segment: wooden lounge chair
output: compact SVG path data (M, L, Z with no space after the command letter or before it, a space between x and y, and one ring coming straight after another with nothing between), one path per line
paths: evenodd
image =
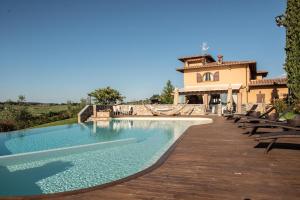
M281 122L280 119L285 115L292 110L294 106L292 105L291 105L282 113L275 118L274 119L270 119L266 118L270 112L271 112L276 108L273 106L270 108L264 113L258 117L256 118L251 116L245 117L244 118L240 120L239 127L245 127L246 122L247 123L251 123L268 122Z
M286 131L270 133L266 133L262 135L257 136L255 139L255 140L261 142L259 141L266 140L271 140L271 141L267 147L265 151L265 153L268 153L271 149L272 146L278 139L283 138L300 138L300 131L294 130L289 130L291 131Z
M246 116L241 117L238 121L239 122L239 126L240 128L240 124L245 123L253 123L261 121L271 121L273 120L269 120L265 118L269 115L268 114L272 112L275 108L276 107L272 106L269 108L263 113L256 117L252 115ZM276 120L277 122L277 117Z
M222 115L225 117L229 120L229 119L233 119L235 121L233 122L237 122L241 117L247 116L250 116L252 112L253 113L255 111L258 106L259 105L255 104L244 114L234 114Z
M264 123L250 124L249 124L244 127L246 128L250 128L253 130L249 131L249 136L251 136L255 134L257 134L257 130L261 128L281 128L285 130L291 130L300 131L300 127L297 127L289 125L287 122L268 122Z

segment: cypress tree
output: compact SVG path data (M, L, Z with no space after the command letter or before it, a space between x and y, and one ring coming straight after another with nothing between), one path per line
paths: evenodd
M300 0L287 0L287 6L285 16L277 23L286 27L286 45L285 49L286 53L286 58L285 69L287 73L288 82L288 86L294 97L300 100Z
M172 104L173 102L173 94L172 94L174 90L175 89L170 80L168 80L165 87L164 88L161 95L161 103L166 104Z

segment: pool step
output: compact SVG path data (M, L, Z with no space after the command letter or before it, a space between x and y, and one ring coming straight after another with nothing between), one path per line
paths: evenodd
M90 151L97 150L105 148L109 148L132 143L136 143L138 139L134 138L130 138L126 139L107 142L103 142L88 144L80 145L69 147L58 148L46 150L31 152L22 153L10 155L0 156L0 165L3 166L19 164L26 162L30 162L40 160L56 157L68 155L76 153L82 153L86 151Z

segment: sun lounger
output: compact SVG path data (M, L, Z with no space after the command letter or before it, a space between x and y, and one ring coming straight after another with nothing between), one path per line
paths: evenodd
M300 127L297 127L291 126L286 122L269 122L265 123L251 124L248 124L244 127L246 128L250 128L253 130L249 131L249 136L256 134L257 134L257 130L261 128L281 128L285 130L291 130L300 131Z
M259 116L256 117L251 115L247 116L244 116L240 117L239 122L240 120L240 123L253 121L254 122L260 120L268 120L265 118L269 115L268 114L272 112L275 108L276 107L272 106L271 107L267 109L264 113L259 115Z
M229 121L229 119L235 119L233 120L239 119L244 116L250 116L250 114L254 112L258 106L259 105L255 104L244 114L226 114L222 116L226 117Z
M276 108L272 106L271 108L270 108L264 113L258 117L256 118L251 116L245 117L244 118L240 120L240 122L238 126L239 127L245 128L246 123L273 123L271 122L286 123L282 121L279 121L285 114L289 112L293 109L293 105L291 105L281 114L279 116L272 120L271 119L267 119L266 116Z
M265 153L268 153L271 149L272 146L278 139L283 138L300 138L300 131L294 130L289 130L291 131L286 131L270 133L266 133L262 135L258 135L255 139L256 140L260 142L260 141L265 140L271 140L271 141L267 147L265 151Z
M280 118L276 118L273 120L267 119L268 114L272 112L275 108L273 105L272 107L270 107L267 111L262 114L261 114L257 117L253 116L249 115L251 116L246 116L242 117L238 120L239 124L238 127L244 127L245 123L256 123L264 121L262 122L270 121L268 122L276 121Z

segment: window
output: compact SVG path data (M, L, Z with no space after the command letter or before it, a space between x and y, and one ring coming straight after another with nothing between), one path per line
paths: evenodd
M259 93L260 94L256 94L256 98L257 98L256 102L259 103L265 103L265 94L262 94L260 90Z
M213 74L209 72L207 74L206 72L203 76L204 81L213 81Z
M196 76L197 82L197 83L202 82L202 75L199 73L197 73L197 78Z

